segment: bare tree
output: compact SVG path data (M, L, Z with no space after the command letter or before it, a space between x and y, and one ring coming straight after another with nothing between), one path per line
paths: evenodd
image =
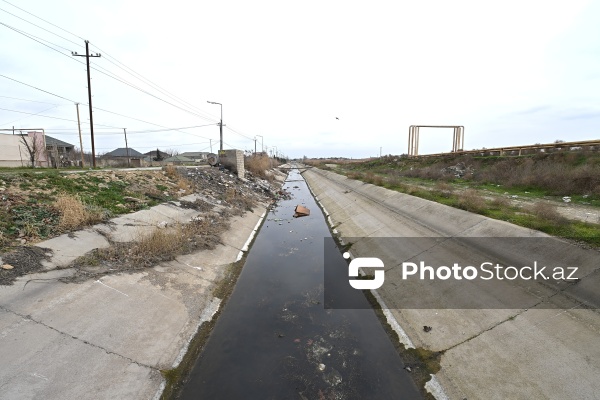
M39 159L44 150L43 145L40 141L38 135L26 136L22 134L24 133L20 133L21 138L20 140L25 146L27 150L31 164L31 167L34 168L36 163ZM31 143L26 139L31 138Z
M167 149L166 148L165 153L169 154L170 157L176 156L180 154L180 152L178 150L174 149Z

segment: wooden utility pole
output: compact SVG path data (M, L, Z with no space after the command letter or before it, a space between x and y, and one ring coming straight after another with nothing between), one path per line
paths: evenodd
M80 146L80 151L81 157L82 167L85 167L84 156L83 146L82 142L82 138L80 122L79 105L79 103L75 103L77 111L77 117L79 134Z
M77 56L86 57L86 58L88 89L89 114L90 120L91 144L92 148L92 160L93 168L96 168L95 150L94 135L94 131L92 109L92 100L91 87L90 66L89 57L101 57L101 54L97 53L93 55L89 55L89 41L85 39L86 51L86 55L81 55L75 52L71 52L73 56Z
M130 158L128 145L127 141L126 128L123 128L124 132L126 148L127 159L128 163L128 167L130 167Z

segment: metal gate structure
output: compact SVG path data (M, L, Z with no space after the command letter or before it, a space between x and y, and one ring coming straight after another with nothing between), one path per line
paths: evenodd
M464 147L464 126L453 126L431 125L412 125L409 127L408 148L408 156L413 157L418 156L419 138L419 128L453 128L453 143L452 152L462 151Z

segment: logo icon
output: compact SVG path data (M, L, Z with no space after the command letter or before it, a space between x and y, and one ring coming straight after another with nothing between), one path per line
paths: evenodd
M359 290L378 289L383 285L385 277L384 276L385 271L383 270L384 264L381 259L372 257L359 257L352 260L349 265L349 277L359 277L359 268L381 268L374 271L374 279L349 279L349 282L352 287ZM350 259L350 254L346 252L342 255L346 259Z

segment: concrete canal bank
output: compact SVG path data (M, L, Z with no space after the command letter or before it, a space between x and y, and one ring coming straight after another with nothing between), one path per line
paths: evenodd
M351 250L354 256L372 257L378 238L432 238L465 236L478 238L513 237L539 240L537 254L547 258L577 260L574 264L580 267L580 279L573 284L555 283L529 287L503 286L502 290L511 290L527 307L480 304L470 308L428 307L403 308L400 297L414 288L401 281L399 262L412 257L407 248L400 247L383 255L386 267L386 284L377 292L405 335L400 337L404 345L441 353L441 369L428 384L428 389L439 399L511 398L560 399L569 398L596 399L600 390L600 318L598 311L599 261L598 253L582 249L525 229L347 178L331 172L310 169L303 173L311 189L330 216L331 222L342 237L354 238ZM525 254L517 254L495 243L502 242L490 240L476 250L494 258L514 259ZM437 254L439 260L459 260L469 256L471 252L454 247ZM482 301L487 295L474 288L475 301ZM447 293L438 291L436 299L444 299Z

